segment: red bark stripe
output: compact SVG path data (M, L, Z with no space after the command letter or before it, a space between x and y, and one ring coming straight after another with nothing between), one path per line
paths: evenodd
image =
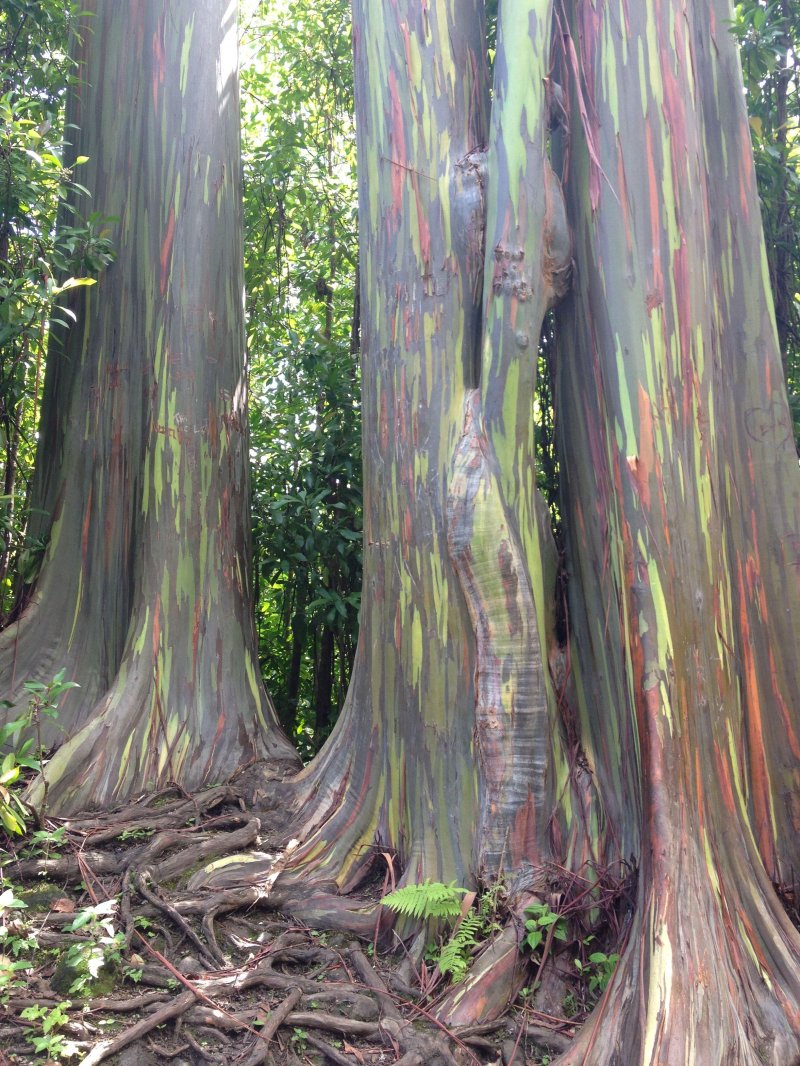
M153 67L152 84L153 106L156 111L158 107L158 100L160 87L165 81L166 58L163 40L163 22L157 32L153 34L152 46L154 62Z
M170 208L166 232L162 244L160 258L161 277L160 282L160 292L164 297L169 279L171 262L171 257L175 228L175 218L174 205Z

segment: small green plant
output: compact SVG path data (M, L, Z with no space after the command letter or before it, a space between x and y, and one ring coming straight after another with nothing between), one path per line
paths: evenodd
M308 1041L308 1033L304 1029L295 1027L293 1030L290 1040L293 1049L296 1051L301 1053L305 1051Z
M566 921L556 913L545 903L536 902L525 908L526 919L525 923L526 935L522 944L535 954L547 938L555 939L564 942L567 938L567 932Z
M440 975L450 978L453 983L460 983L466 976L476 948L500 928L498 919L506 893L503 881L498 881L481 893L474 905L475 893L468 893L466 889L439 885L439 897L446 896L440 889L446 889L448 894L445 904L440 897L436 905L440 909L446 907L450 913L443 918L447 922L455 921L449 936L427 945L425 961L437 967ZM428 991L437 983L435 973ZM459 901L459 895L465 895L465 899ZM425 986L424 975L420 976Z
M45 753L41 729L43 718L57 719L58 700L69 689L77 687L76 683L64 680L65 671L61 669L48 684L36 681L28 681L22 686L29 696L28 706L24 715L0 727L0 821L8 832L18 835L25 835L31 811L16 791L23 770L41 771ZM40 822L46 810L47 802L47 782L45 778L44 783L44 797L39 817ZM34 734L23 740L22 735L28 730ZM8 700L1 703L7 708L12 707Z
M41 726L44 718L55 720L58 715L58 702L62 695L71 689L79 687L75 682L64 680L65 670L61 669L48 684L36 681L26 681L23 686L30 697L26 718L27 722L33 730L36 747L37 769L41 771L44 759L45 750L42 738ZM43 796L39 819L43 818L47 808L48 781L43 777Z
M46 829L34 831L28 834L25 845L20 853L25 857L30 858L42 857L46 858L53 852L59 851L67 842L65 825L52 830Z
M23 741L20 736L29 723L29 719L26 715L0 726L0 750L3 754L0 763L0 821L8 832L17 835L24 835L31 812L16 791L23 770L27 769L39 771L41 763L33 751L34 739L30 737ZM9 709L12 705L8 700L2 700L0 705Z
M431 954L431 961L435 962L443 976L449 976L454 983L460 983L466 976L474 948L486 938L486 926L483 918L477 911L466 914L450 938L438 951L434 950Z
M71 1005L71 1001L64 1001L51 1008L39 1005L32 1005L21 1011L20 1017L27 1021L38 1023L26 1037L36 1053L46 1055L49 1059L68 1058L78 1054L78 1047L74 1042L67 1040L59 1031L69 1020L67 1012Z
M84 995L101 976L102 972L117 969L122 961L122 951L125 941L124 933L115 929L114 920L117 904L116 900L108 900L81 911L72 922L65 927L66 932L81 932L91 939L70 946L63 959L64 972L71 980L68 991L72 995Z
M562 1011L565 1018L570 1019L575 1017L578 1013L578 1003L577 998L574 992L570 991L565 994L562 1003Z
M14 786L18 783L21 771L21 765L18 761L16 752L8 752L0 763L0 821L6 830L12 834L23 835L25 831L30 813L27 807L15 790Z
M424 883L407 885L383 897L381 903L400 915L420 920L425 920L433 918L455 918L461 914L461 898L468 890L456 886L454 881L449 884L438 882L432 882L426 879Z
M607 954L601 951L595 951L590 954L585 962L578 958L573 961L581 979L585 983L589 1001L592 1005L600 997L611 979L619 959L619 953Z
M24 922L18 916L19 912L27 908L27 904L15 896L13 888L9 887L0 894L0 1003L4 994L24 986L25 982L23 975L24 971L32 969L33 965L27 956L38 947L36 940L29 935Z
M143 827L135 827L137 828L123 830L119 835L118 839L122 842L141 840L146 839L154 835L155 829Z

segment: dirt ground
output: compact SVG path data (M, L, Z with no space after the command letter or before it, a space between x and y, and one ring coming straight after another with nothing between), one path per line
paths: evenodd
M6 838L0 889L0 1065L61 1062L134 1066L220 1064L294 1066L391 1066L530 1066L547 1063L570 1044L577 1020L539 1011L519 998L497 1022L452 1031L435 1021L436 1002L446 984L432 964L414 966L404 949L387 953L375 938L360 941L345 932L315 932L272 908L268 896L248 884L220 890L197 887L197 870L249 851L270 852L270 817L246 810L239 791L222 786L193 797L174 792L152 796L116 812L63 822L50 820L20 843Z

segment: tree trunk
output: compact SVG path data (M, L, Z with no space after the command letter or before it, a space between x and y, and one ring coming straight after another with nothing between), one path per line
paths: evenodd
M272 755L296 762L259 680L250 605L249 534L235 10L223 2L154 4L120 2L89 4L78 52L82 72L69 115L80 127L75 150L91 157L83 173L99 212L117 216L117 263L75 309L79 319L65 338L65 352L51 355L43 420L44 457L38 497L54 515L49 553L34 605L4 641L17 679L62 668L82 684L76 713L61 712L71 735L47 768L50 801L62 810L108 803L173 780L190 789L222 779L247 759Z
M601 784L610 830L625 849L640 850L638 909L619 965L602 1003L563 1062L627 1066L703 1062L707 1066L794 1061L800 1042L800 943L769 882L798 867L798 571L790 546L796 541L800 487L771 308L740 72L725 0L671 3L570 5L571 154L567 199L576 240L575 296L561 308L557 390L570 578L573 662L578 662L588 749Z
M558 704L547 669L553 626L554 551L534 482L532 409L536 344L544 312L562 287L569 256L560 191L546 161L547 115L545 92L550 30L549 3L526 2L523 25L533 36L520 46L516 13L506 15L506 51L498 52L495 114L487 156L487 74L481 4L467 0L452 11L424 9L411 0L387 8L361 0L354 7L357 103L361 180L362 367L365 464L365 566L360 639L348 699L330 742L293 786L302 842L278 884L327 881L343 892L355 886L382 852L390 853L405 882L429 878L471 884L504 873L511 879L557 855L570 854L578 865L586 858L587 833L572 803L571 768L562 747ZM325 924L350 923L347 902L315 896L304 904L295 894L291 909ZM470 988L468 999L502 1010L509 987L501 982L491 991ZM492 254L484 260L486 225ZM539 179L524 176L535 165Z
M466 156L483 142L486 99L480 5L476 0L464 4L469 16L457 22L404 0L396 9L359 0L354 7L358 125L362 172L372 174L370 188L362 181L360 207L361 336L365 458L365 540L361 633L347 701L330 741L299 781L297 803L305 813L304 842L294 863L298 878L328 878L345 891L364 877L382 848L394 851L408 878L468 878L474 866L472 824L478 794L469 733L475 692L467 612L448 559L445 523L449 462L461 431L463 396L474 374L481 248L480 194L475 171L466 165ZM436 775L443 761L453 770L446 781ZM470 245L462 230L471 220Z

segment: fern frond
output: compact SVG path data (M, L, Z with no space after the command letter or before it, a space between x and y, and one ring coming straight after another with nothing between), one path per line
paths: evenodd
M450 974L453 982L458 983L464 980L469 966L472 949L484 935L484 918L478 913L473 911L465 915L461 923L448 942L442 947L438 960L439 971L444 975Z
M477 943L479 939L485 939L486 933L486 924L483 916L473 910L465 916L453 938L458 940L466 947L471 948Z
M466 889L456 886L455 881L448 884L426 880L424 883L404 886L385 896L381 902L398 914L420 920L431 918L452 918L459 916L461 908L460 897L466 893Z
M466 951L456 938L452 938L442 949L438 961L439 970L442 975L450 975L453 983L459 983L465 978L468 967L468 955Z

